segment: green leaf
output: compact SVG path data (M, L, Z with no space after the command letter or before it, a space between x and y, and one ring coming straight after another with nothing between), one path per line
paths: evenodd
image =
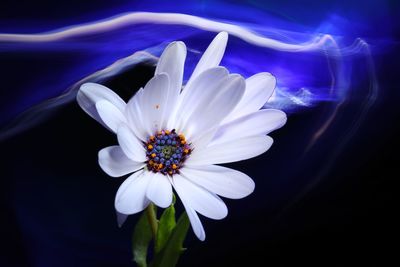
M155 246L155 252L157 253L161 251L165 245L169 238L172 232L176 225L175 214L175 209L173 203L170 207L164 210L159 221L157 235Z
M152 267L174 267L177 263L180 256L184 250L183 245L190 223L185 211L180 217L170 237L164 247L159 253L155 255L154 261L149 265Z
M134 230L133 237L133 252L134 260L139 267L147 267L147 254L149 245L153 237L151 227L148 221L147 216L145 212L143 212L136 225Z

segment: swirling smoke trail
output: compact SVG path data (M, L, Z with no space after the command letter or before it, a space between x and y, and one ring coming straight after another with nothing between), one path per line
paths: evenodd
M367 60L370 80L370 87L366 102L360 113L364 114L376 99L378 88L374 75L372 58L367 43L360 39L356 40L351 46L340 48L334 37L328 34L310 35L308 40L300 43L293 42L293 32L288 32L273 30L275 34L279 33L282 40L267 37L243 26L225 22L221 22L191 15L171 13L134 12L91 23L73 26L50 32L34 34L0 34L0 53L12 51L27 51L47 49L66 49L66 47L87 46L87 44L81 42L87 38L111 34L113 35L129 30L131 35L137 34L139 35L146 31L151 32L151 27L156 28L154 34L153 47L145 47L150 41L132 45L136 49L141 48L156 54L160 52L160 44L164 43L163 36L157 37L158 28L152 25L165 26L172 25L184 29L183 34L175 29L173 36L180 35L181 39L192 38L203 33L198 31L213 32L226 31L232 36L237 38L235 42L240 46L276 52L300 54L299 56L324 57L326 61L325 69L329 72L330 82L319 88L312 88L300 87L299 83L306 85L311 84L301 75L283 69L277 64L268 64L266 69L278 77L278 86L275 96L270 102L266 103L266 107L276 107L290 112L299 109L310 106L319 101L333 101L336 105L325 123L315 133L311 141L312 144L329 126L343 103L348 98L350 80L348 66L342 61L355 55L362 56ZM98 81L117 74L130 66L153 59L151 54L130 55L123 60L118 60L109 67L81 79L64 91L63 95L48 100L31 109L19 118L19 122L5 128L0 135L1 140L37 122L31 118L40 118L37 114L49 109L68 102L73 99L77 89L82 82L89 81ZM226 66L246 76L265 69L258 61L252 68L244 63L234 54L227 54ZM198 54L198 47L191 47L189 43L194 55ZM290 38L292 42L283 41ZM316 62L322 60L317 58ZM102 49L98 45L97 49ZM253 64L253 60L248 61Z

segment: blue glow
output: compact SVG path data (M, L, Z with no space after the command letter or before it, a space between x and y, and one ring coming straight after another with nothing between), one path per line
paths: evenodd
M232 72L237 72L246 77L261 71L267 71L276 76L278 82L275 95L264 107L279 108L289 113L301 111L324 102L332 103L330 111L324 116L334 116L351 93L351 86L358 82L367 80L369 84L362 92L357 92L358 96L372 105L376 98L378 87L375 77L372 56L367 42L354 36L350 29L358 28L352 22L333 14L315 29L299 24L264 11L262 7L254 8L241 5L235 5L221 1L213 4L212 10L208 5L183 4L173 10L190 14L127 12L104 19L68 26L42 33L23 34L21 29L18 34L6 33L0 34L0 53L10 55L10 60L22 62L26 59L19 54L38 54L48 62L55 60L55 64L43 64L39 75L18 85L16 98L2 105L0 124L3 124L22 112L44 101L50 102L52 107L73 100L75 92L82 81L93 80L93 74L113 64L118 65L125 58L131 58L136 51L146 51L157 57L168 42L175 40L185 41L189 50L185 75L186 79L209 42L217 32L223 30L230 33L230 39L225 56L221 64L227 67ZM151 1L144 3L135 3L135 9L154 11L172 11L171 7L163 5L152 5ZM27 112L31 114L49 108L49 104L43 103ZM17 126L3 130L3 136L7 136L14 131L18 131ZM363 70L361 75L354 77L353 68L359 68L361 63ZM103 80L102 74L96 73L96 80ZM215 10L227 11L216 14ZM136 64L141 61L136 59L132 64ZM150 56L141 60L149 60ZM206 18L194 15L204 15Z

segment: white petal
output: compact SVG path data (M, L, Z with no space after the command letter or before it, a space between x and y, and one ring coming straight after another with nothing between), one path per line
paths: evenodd
M128 215L120 213L121 212L116 211L117 221L119 227L123 227L121 226L124 224L128 217Z
M160 207L165 208L171 205L172 201L172 187L168 177L159 173L154 173L150 180L147 190L147 198L155 204Z
M160 57L155 71L155 75L163 73L167 73L170 79L169 84L171 89L179 94L182 84L184 65L185 60L186 56L186 47L184 43L179 41L180 42L173 42L167 46Z
M132 160L128 158L119 146L111 146L103 149L99 151L98 155L98 159L100 167L109 175L113 177L119 177L133 172L144 167L145 165L144 163L132 161Z
M181 199L184 206L189 219L191 223L192 228L195 234L198 238L199 240L204 241L206 236L205 233L203 226L196 211L186 204L182 198Z
M167 102L169 83L169 79L168 74L162 73L154 76L146 85L143 92L140 105L142 109L142 113L146 130L148 135L153 135L157 131L165 127L164 113L168 109Z
M219 91L212 95L205 98L199 107L197 107L187 121L185 126L183 128L183 132L187 134L187 138L193 142L205 134L211 129L218 126L223 119L231 112L240 100L243 94L245 87L244 79L239 75L233 74L235 75L229 75L227 80L221 85Z
M126 105L124 101L114 92L108 88L99 84L91 83L84 83L80 88L77 94L77 102L86 113L99 122L105 126L106 126L101 119L99 115L95 106L96 103L101 100L105 100L111 103L118 109L119 109L122 113Z
M194 150L190 157L185 161L185 165L192 166L200 165L217 164L227 163L232 162L239 161L251 158L259 155L267 151L271 146L273 142L272 138L268 136L252 136L213 145L200 150Z
M169 77L169 88L168 97L166 100L166 106L169 108L165 110L165 116L166 120L172 119L171 113L176 104L182 85L184 66L185 59L187 53L185 44L182 42L173 42L166 47L159 60L155 71L155 75L163 73L167 73Z
M123 113L115 106L111 103L105 100L100 100L95 104L98 113L100 117L107 127L113 131L115 133L116 133L118 128L121 124L126 122L126 119Z
M129 127L125 124L121 124L117 130L117 134L118 142L121 148L127 157L134 161L138 162L142 162L146 161L146 151L142 142L137 138Z
M280 110L270 109L266 109L264 110L260 110L250 114L243 116L219 127L219 128L212 141L210 145L230 141L232 140L250 136L265 135L281 127L286 123L287 119L286 114Z
M228 212L227 208L225 204L218 196L191 182L186 178L179 174L175 174L172 179L174 187L180 198L185 200L187 206L192 208L201 214L209 218L218 220L226 217Z
M240 117L256 111L262 108L271 96L274 91L276 83L276 78L269 73L264 72L256 74L246 79L246 89L244 94L241 100L234 110L223 122L227 122Z
M133 174L124 181L119 188L116 195L115 202L115 207L118 212L129 215L139 212L143 210L147 207L150 202L146 196L146 191L149 181L148 172L142 170Z
M199 137L194 140L191 139L190 142L193 145L191 146L196 148L196 150L200 150L204 148L209 145L211 141L215 135L219 128L218 127L214 127L210 129L205 131Z
M228 34L225 32L220 32L213 40L208 47L202 56L195 68L192 74L191 79L193 79L199 75L199 74L208 69L219 65L221 61L224 54L228 39Z
M241 172L228 168L220 166L214 165L209 165L205 166L201 166L191 167L182 168L180 171L185 177L194 183L199 185L212 192L221 196L233 199L237 199L242 198L247 196L253 192L255 187L254 181L247 175Z
M180 97L180 104L176 114L176 128L181 129L183 125L185 125L191 114L197 109L203 108L205 104L209 104L210 99L212 99L220 90L221 85L227 81L228 75L228 71L223 67L215 67L208 70L202 73L194 80L190 86L186 86L183 91Z
M127 121L129 126L138 138L143 141L147 141L148 136L144 126L143 119L144 119L141 105L142 101L143 92L143 88L141 88L129 101L126 106L125 112Z

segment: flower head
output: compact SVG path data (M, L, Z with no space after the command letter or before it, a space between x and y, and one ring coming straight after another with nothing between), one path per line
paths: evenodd
M160 58L156 68L154 77L126 103L111 90L99 84L87 83L82 85L77 96L78 103L91 116L117 135L119 145L104 148L99 153L99 165L109 175L115 177L131 174L121 185L115 198L115 207L118 212L124 214L132 214L142 211L152 202L161 207L168 207L172 201L172 189L173 187L184 205L193 229L199 239L205 240L205 233L197 213L213 219L223 219L227 214L227 207L219 196L235 199L242 198L254 191L254 181L244 173L228 168L216 165L243 160L260 155L269 149L273 141L267 134L285 124L287 116L281 110L261 109L273 92L276 81L270 73L259 73L245 80L239 74L230 74L224 67L218 66L224 53L228 37L224 31L216 36L201 58L186 85L182 89L182 83L186 50L184 42L174 42L167 46Z

